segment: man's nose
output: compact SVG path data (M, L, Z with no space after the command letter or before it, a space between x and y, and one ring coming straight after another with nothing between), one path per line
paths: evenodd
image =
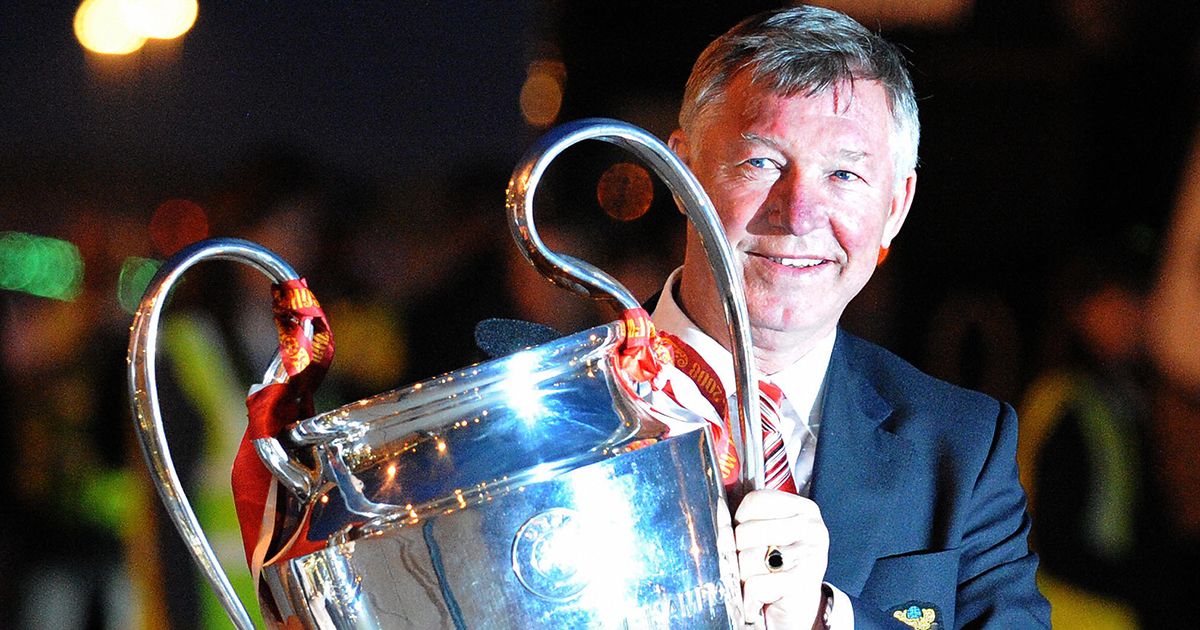
M769 219L774 226L792 234L804 234L817 228L825 219L824 204L820 203L820 192L819 187L813 176L807 175L797 170L785 173L778 179L772 189Z

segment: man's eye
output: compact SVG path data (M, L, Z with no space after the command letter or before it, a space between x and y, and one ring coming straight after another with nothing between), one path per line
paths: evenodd
M848 182L861 179L858 175L853 172L845 170L834 170L831 176L838 180Z
M750 158L744 163L756 169L762 169L777 168L779 164L768 158Z

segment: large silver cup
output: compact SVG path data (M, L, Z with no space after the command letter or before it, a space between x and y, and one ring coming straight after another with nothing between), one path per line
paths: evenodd
M670 435L618 370L616 358L627 330L619 321L367 399L292 424L279 435L254 441L260 458L286 491L281 545L261 569L259 594L264 617L275 626L324 628L613 627L741 627L740 594L728 510L707 429ZM711 204L690 172L659 140L639 129L616 121L588 120L555 129L530 150L514 172L507 196L513 231L527 257L548 276L566 288L632 309L638 304L618 282L587 263L546 250L531 220L533 191L547 164L566 147L588 138L624 146L643 158L668 184L701 236L726 303L739 393L753 388L747 318L739 275ZM207 542L174 471L158 405L154 363L159 319L170 288L193 264L214 258L248 263L278 283L298 277L288 264L255 243L215 238L190 247L167 262L148 288L132 326L128 375L137 431L155 483L172 519L232 620L241 628L253 627ZM761 485L761 450L752 440L742 444L743 477ZM740 395L741 435L760 435L754 396ZM320 543L320 550L299 555L287 553L298 537ZM264 383L287 378L277 364L268 369Z

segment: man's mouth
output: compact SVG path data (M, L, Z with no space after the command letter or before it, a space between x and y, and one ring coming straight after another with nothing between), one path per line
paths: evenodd
M785 257L772 257L768 256L768 259L782 265L793 268L805 268L817 266L823 262L823 260L813 259L783 258Z
M821 258L796 258L790 257L774 256L750 252L751 255L767 259L777 264L791 268L800 269L815 267L827 261Z

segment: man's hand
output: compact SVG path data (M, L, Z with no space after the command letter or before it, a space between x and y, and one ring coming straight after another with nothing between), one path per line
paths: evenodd
M820 617L822 613L822 583L828 560L829 537L818 507L812 500L793 494L774 490L758 490L746 495L736 512L734 529L747 621L756 618L761 608L770 630L789 628L821 628ZM775 570L769 569L767 558L770 547L781 552L782 566Z

